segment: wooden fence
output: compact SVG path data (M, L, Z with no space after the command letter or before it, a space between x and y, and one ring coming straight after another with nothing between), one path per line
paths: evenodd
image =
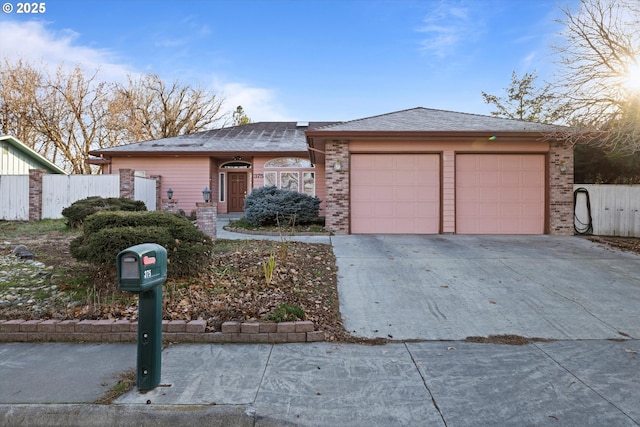
M0 175L0 219L5 220L28 220L29 216L29 175Z
M116 174L112 175L65 175L43 174L42 179L42 193L41 218L62 218L62 210L76 201L90 196L113 197L120 197L120 176ZM29 220L29 175L1 175L0 180L0 220ZM134 200L142 200L146 205L148 210L156 210L156 180L135 176Z
M574 184L575 202L575 225L577 230L583 232L589 232L594 235L630 237L640 237L640 185L609 185L587 184ZM591 230L588 229L591 224Z

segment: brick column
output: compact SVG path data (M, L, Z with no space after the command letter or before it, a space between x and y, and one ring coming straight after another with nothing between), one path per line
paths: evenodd
M178 205L178 200L176 199L162 199L162 205L161 210L166 211L173 213L178 213L179 210Z
M130 169L119 169L120 189L120 198L134 199L135 174L134 170Z
M573 147L568 143L560 141L553 141L550 145L550 150L548 159L549 187L549 228L548 232L553 235L570 235L574 234L574 213L573 190L574 161L573 158Z
M209 202L210 203L198 202L196 205L196 224L199 229L203 232L211 237L214 242L216 239L216 230L217 208L217 204Z
M327 199L325 204L326 212L326 228L336 234L348 234L350 221L349 214L349 148L348 141L326 141L325 153L326 194L330 195ZM336 170L336 164L338 161L340 165L340 170Z
M42 219L42 177L46 171L41 169L29 169L29 221L38 221Z

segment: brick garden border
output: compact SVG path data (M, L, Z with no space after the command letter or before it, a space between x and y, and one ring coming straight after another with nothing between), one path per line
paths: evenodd
M181 320L163 320L162 337L164 342L221 343L292 343L324 341L324 332L314 330L314 324L310 321L271 323L247 322L223 322L220 332L206 332L206 321L202 320L187 321ZM0 320L0 342L137 342L138 321L107 319L100 320Z

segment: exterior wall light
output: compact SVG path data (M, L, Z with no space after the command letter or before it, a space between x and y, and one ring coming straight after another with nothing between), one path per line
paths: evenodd
M202 192L204 202L207 203L209 203L211 198L211 190L208 189L208 187L205 187Z
M170 187L167 191L167 196L169 200L171 200L173 196L173 192L174 193L172 189Z
M341 162L338 159L334 164L334 170L337 172L339 172L342 168Z
M563 160L564 161L560 161L559 166L560 172L565 173L567 170L567 166L565 161Z

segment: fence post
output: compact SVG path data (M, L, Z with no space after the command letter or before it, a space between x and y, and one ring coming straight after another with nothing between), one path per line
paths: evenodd
M38 221L42 219L42 176L47 171L40 169L29 169L29 221Z
M120 190L120 197L129 199L133 200L135 193L135 171L131 169L119 169L119 176L120 184L119 182Z
M207 203L203 202L197 202L196 205L196 224L199 229L203 232L211 237L214 242L216 239L216 230L217 208L217 204L211 202Z

